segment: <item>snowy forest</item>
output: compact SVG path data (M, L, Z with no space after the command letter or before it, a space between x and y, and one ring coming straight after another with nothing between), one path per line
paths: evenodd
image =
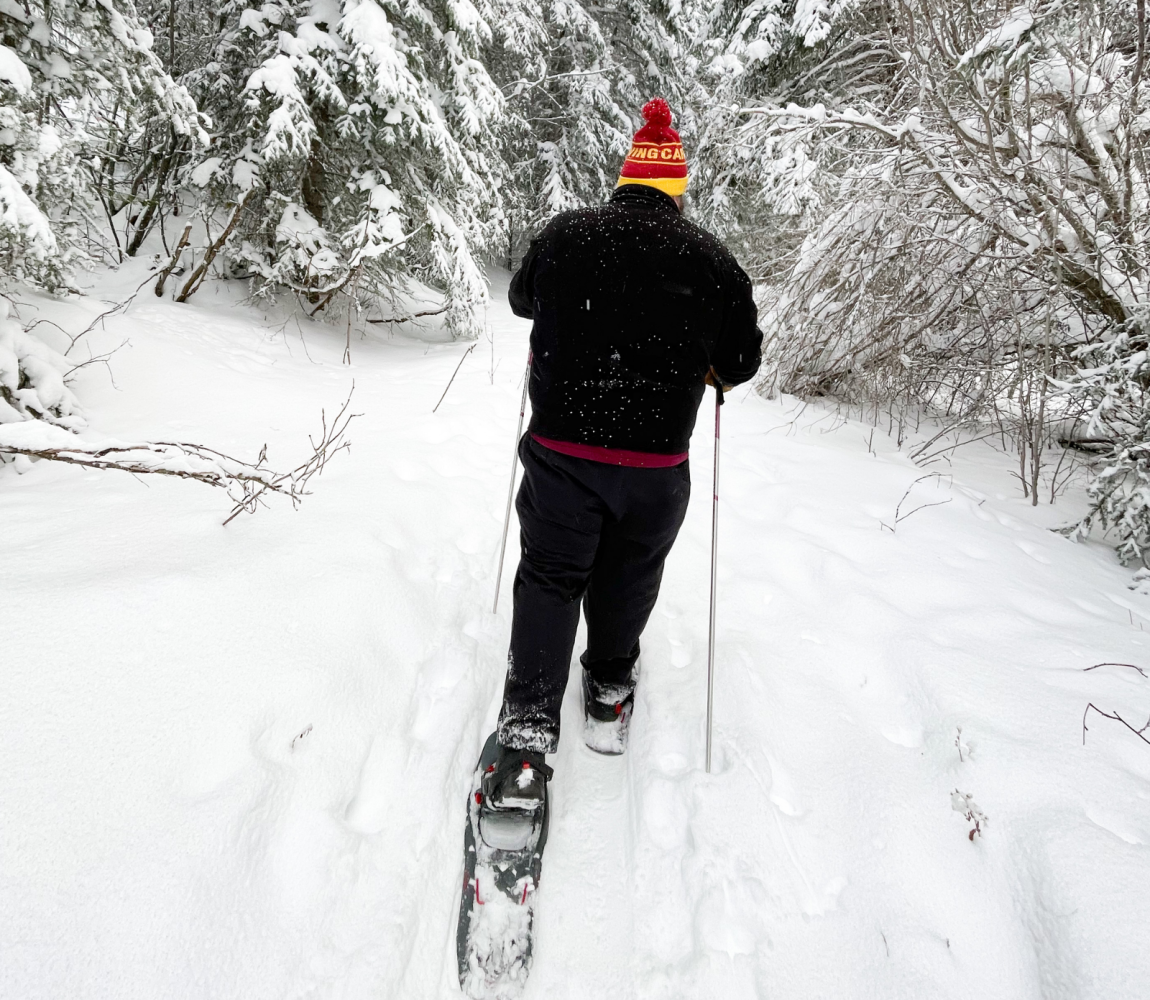
M0 512L5 666L0 673L0 799L33 817L0 822L0 954L0 994L15 997L426 997L456 995L446 934L457 896L458 804L501 687L512 584L489 614L528 331L506 308L508 276L552 216L608 200L649 98L668 101L690 165L683 215L725 242L752 280L764 342L760 373L726 405L719 593L718 776L700 772L709 520L689 521L644 645L657 650L624 778L595 759L557 800L530 996L1135 999L1146 991L1144 879L1150 876L1150 660L1141 654L1150 612L1150 77L1146 0L0 0ZM700 416L693 504L709 503L710 416ZM153 893L172 911L153 920Z

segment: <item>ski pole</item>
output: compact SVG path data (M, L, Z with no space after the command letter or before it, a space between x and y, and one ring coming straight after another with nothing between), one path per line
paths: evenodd
M707 679L706 732L706 773L711 773L712 749L712 720L714 667L716 624L718 505L719 493L720 421L720 408L724 401L724 394L721 381L712 369L712 376L716 390L713 490L709 631Z
M528 387L532 358L530 350L526 368L517 430L514 443L512 468L506 505L505 514L498 566L493 609L493 614L497 613L499 595L507 541L517 467L519 441L521 437L528 393Z

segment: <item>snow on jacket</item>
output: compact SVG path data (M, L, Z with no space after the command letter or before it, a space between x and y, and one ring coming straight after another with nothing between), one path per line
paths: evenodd
M643 184L619 187L606 205L557 215L532 243L510 286L509 301L517 316L532 319L531 433L554 440L660 454L686 453L710 366L728 386L748 381L759 370L761 339L750 279L718 239L682 217L671 197Z

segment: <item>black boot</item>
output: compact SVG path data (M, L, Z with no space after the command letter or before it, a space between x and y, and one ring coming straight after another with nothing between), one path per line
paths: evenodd
M584 741L591 750L607 755L620 755L626 751L630 723L634 708L636 677L632 676L627 683L606 683L596 680L587 669L583 669L582 683L584 714Z

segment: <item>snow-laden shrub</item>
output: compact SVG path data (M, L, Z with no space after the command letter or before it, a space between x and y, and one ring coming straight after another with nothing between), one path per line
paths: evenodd
M1074 346L1099 340L1128 320L1144 303L1150 216L1147 210L1147 133L1140 96L1143 91L1133 0L1102 10L1075 2L981 3L969 14L939 0L917 0L889 12L895 84L870 102L759 107L742 133L746 145L775 157L811 152L823 173L808 180L823 201L792 268L773 296L766 316L773 381L787 391L869 391L883 397L892 383L918 395L957 396L989 411L1016 366L1051 348L1061 364Z
M4 272L20 281L35 281L52 288L59 284L63 262L58 243L50 221L25 191L19 180L4 165L0 163L0 257ZM12 108L0 109L0 120L11 117Z
M690 52L692 19L679 3L624 0L605 5L566 0L480 0L446 4L384 0L340 0L320 7L306 0L227 0L221 5L192 0L172 14L167 0L144 0L156 25L171 24L178 75L214 122L212 147L182 174L192 190L201 192L201 211L217 234L246 194L252 192L222 253L232 273L250 274L257 292L295 291L311 312L333 306L345 296L391 299L410 282L442 290L447 323L458 336L475 336L482 327L486 289L480 262L494 251L509 260L554 212L598 202L611 192L643 102L661 92L680 108L695 66Z
M1078 351L1079 372L1062 389L1083 396L1090 404L1083 437L1104 449L1099 469L1087 488L1091 507L1087 516L1066 532L1074 538L1086 538L1096 526L1114 537L1122 563L1141 561L1145 565L1150 554L1150 353L1144 328L1132 325L1107 342Z
M724 0L710 7L699 30L698 52L706 99L698 114L698 145L693 158L692 206L703 224L720 233L739 253L755 276L777 281L805 228L815 222L825 199L815 178L819 166L827 177L837 172L824 154L818 163L810 144L764 136L742 110L748 106L824 103L853 99L859 94L876 95L889 78L887 42L881 29L883 11L875 0Z
M1088 490L1091 503L1090 514L1066 533L1076 540L1084 539L1097 527L1112 534L1117 544L1117 555L1125 565L1139 560L1145 566L1150 549L1150 426L1142 426L1141 438L1122 442L1092 481Z
M66 373L73 367L68 360L26 330L11 316L8 300L0 296L0 425L39 420L69 430L81 429L86 424L79 403L65 382Z
M1084 350L1103 343L1130 352L1144 336L1144 317L1150 304L1150 119L1146 118L1146 14L1135 0L1099 5L1071 0L998 0L962 7L940 0L913 0L896 5L861 2L820 46L838 47L823 60L733 111L714 190L738 209L731 224L766 223L753 269L771 282L764 290L765 389L908 405L946 416L952 429L993 421L1015 436L1026 484L1036 487L1042 450L1056 438L1078 440L1088 432L1074 421L1093 402L1090 380L1072 377ZM1097 486L1108 495L1110 524L1133 491L1115 486L1142 439L1108 431L1108 440L1125 454ZM764 37L731 47L724 58L740 60L732 88L745 87L758 51L771 48ZM764 211L757 216L744 209L748 187ZM1108 359L1114 379L1126 377L1123 357ZM790 229L769 217L771 210L794 220ZM777 245L794 254L782 270ZM759 72L768 83L778 60Z

